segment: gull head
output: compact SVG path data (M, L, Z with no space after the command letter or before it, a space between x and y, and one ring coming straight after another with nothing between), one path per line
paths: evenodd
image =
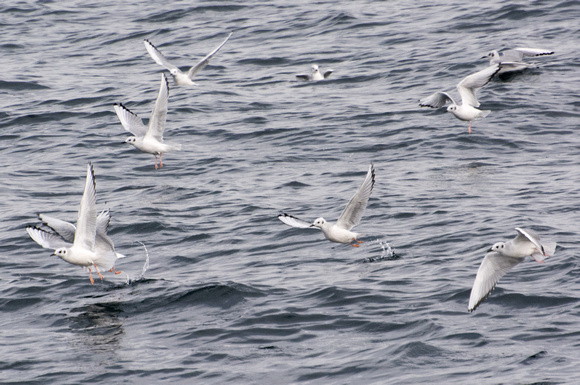
M134 136L130 136L132 137L128 137L125 141L125 143L126 143L130 144L135 145L135 144L137 140L138 139Z
M56 249L52 255L57 256L61 258L62 258L66 257L67 253L67 252L66 248L58 248L60 249Z
M176 76L178 75L179 71L177 68L174 68L170 70L171 75Z
M447 111L450 112L456 111L457 110L457 106L455 105L451 105L447 107Z
M503 242L497 242L499 243L495 243L488 251L489 252L496 252L500 254L502 254L505 252L506 248L506 244Z
M325 219L321 217L319 219L318 217L310 227L316 227L321 228L327 223Z
M312 65L312 72L315 73L319 71L319 69L318 65Z

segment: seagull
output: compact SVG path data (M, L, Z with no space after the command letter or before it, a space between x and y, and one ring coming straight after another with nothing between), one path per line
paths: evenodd
M94 267L101 280L105 277L100 273L99 268L118 274L122 273L115 270L114 265L117 259L125 256L116 252L112 240L108 237L107 232L110 220L110 213L107 209L97 216L96 207L96 188L93 166L89 163L87 170L87 174L84 191L78 214L77 226L68 222L42 214L38 217L53 231L47 231L41 228L28 226L26 229L31 238L44 248L55 250L53 254L72 264L88 268L90 282L94 284L91 267Z
M332 68L328 70L323 74L320 73L318 65L312 65L312 73L310 74L304 74L296 75L297 78L302 80L311 81L317 81L327 79L333 72Z
M458 105L449 94L442 92L437 92L421 100L419 104L422 107L441 108L449 102L452 104L446 110L452 113L457 119L469 122L468 132L471 133L472 121L486 117L492 111L486 110L481 110L477 109L480 105L475 94L476 90L487 84L496 73L501 69L501 65L497 63L489 67L466 77L457 85L457 89L461 97L462 104Z
M231 32L226 39L215 49L207 55L196 65L190 68L188 72L184 73L177 67L169 62L165 57L149 40L145 39L144 44L148 52L155 62L170 71L171 75L173 75L176 85L196 85L192 80L195 75L199 72L208 64L210 60L228 40L232 34Z
M290 226L300 228L320 228L327 239L334 242L348 244L354 247L359 247L359 243L365 243L356 239L361 234L350 231L354 226L359 224L373 189L375 181L375 172L374 165L371 163L365 179L362 184L354 195L350 200L341 214L336 223L328 222L322 217L318 218L312 224L292 216L285 213L278 215L278 219Z
M502 67L497 75L502 74L522 71L526 69L535 67L534 65L526 63L522 61L524 57L534 57L545 56L554 54L554 52L549 50L532 48L518 48L502 52L501 57L497 50L493 50L487 55L482 58L490 58L490 65L500 64Z
M495 244L489 249L482 262L477 273L470 297L468 308L469 313L474 311L489 295L496 285L500 278L515 266L524 261L526 256L530 256L535 259L538 263L543 263L544 259L554 254L556 247L556 243L551 241L547 241L540 242L540 236L533 231L520 228L516 228L517 236L512 240L505 242L499 242Z
M114 104L114 109L124 128L134 135L126 139L124 143L129 143L141 151L155 155L155 169L158 170L157 159L159 155L159 167L163 167L162 158L163 153L181 149L181 144L170 145L163 142L163 132L165 127L168 104L168 94L169 90L166 76L162 73L159 94L154 106L149 122L148 126L144 125L142 119L128 109L122 104Z

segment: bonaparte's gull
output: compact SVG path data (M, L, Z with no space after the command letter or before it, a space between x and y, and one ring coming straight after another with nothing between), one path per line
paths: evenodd
M149 122L148 126L144 125L142 119L128 109L122 104L115 104L114 109L124 128L134 135L126 139L124 143L129 143L141 151L155 155L155 169L158 170L157 161L157 156L159 156L159 167L163 167L162 158L162 154L167 152L181 149L181 144L170 145L163 142L163 133L165 126L168 107L168 93L169 91L167 79L162 73L159 94L154 106Z
M462 104L458 105L451 97L450 95L444 92L437 92L424 99L421 99L419 105L423 107L439 108L445 106L448 102L452 104L446 110L452 113L457 119L469 122L468 132L471 133L471 129L472 121L483 118L488 115L491 111L487 110L481 110L477 109L480 105L475 94L476 90L486 85L497 72L502 68L497 63L489 67L466 77L457 85L457 89L461 97Z
M499 242L493 245L484 258L477 273L471 293L468 307L468 311L472 312L484 301L494 288L501 277L505 275L511 268L524 261L526 256L532 256L538 263L543 263L544 259L554 254L556 247L556 243L548 240L540 242L540 236L532 230L527 230L520 228L516 228L518 235L512 240L505 242Z
M281 221L290 226L300 228L320 228L328 240L339 243L344 243L349 244L354 247L359 247L359 243L364 243L356 238L362 234L350 231L355 225L359 224L374 186L375 180L375 170L372 162L365 178L362 184L346 206L336 223L330 222L326 222L324 218L318 218L312 224L292 216L285 213L279 215L278 217ZM354 241L358 243L350 243Z
M107 232L110 220L110 213L107 209L97 216L96 205L96 189L93 166L89 164L87 168L87 173L84 191L78 214L77 226L65 221L42 214L38 214L40 218L53 232L36 227L26 227L27 231L31 238L44 248L55 250L53 254L72 264L88 268L90 281L94 284L91 267L94 267L101 280L105 277L100 273L99 268L118 274L122 273L114 270L114 265L117 259L125 256L116 252L112 240L108 237Z
M165 57L149 40L145 39L144 44L148 52L155 62L169 70L177 85L193 85L197 84L192 81L193 77L207 65L212 57L219 51L221 47L225 44L232 34L231 32L226 39L215 49L199 61L197 65L191 67L187 73L183 73L179 68L169 62Z
M516 49L504 51L500 55L496 49L492 51L487 55L482 58L490 58L490 65L500 64L502 68L500 70L498 74L503 74L513 72L519 72L531 67L532 68L536 66L522 61L525 57L534 57L545 56L554 54L554 52L549 50L532 48L516 48Z
M312 65L312 73L310 74L302 74L296 75L297 78L302 80L311 81L317 81L327 79L333 72L332 68L326 71L322 74L319 69L318 65Z

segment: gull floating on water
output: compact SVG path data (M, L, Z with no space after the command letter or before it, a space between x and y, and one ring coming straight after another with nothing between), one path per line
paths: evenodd
M320 228L323 232L326 239L335 242L349 244L354 247L359 247L359 243L365 243L356 239L361 234L350 231L354 226L359 224L373 189L375 181L375 170L372 162L365 178L362 184L354 195L350 200L341 214L336 223L328 222L323 218L318 218L312 224L292 216L285 213L279 215L278 217L281 221L290 226L300 228ZM350 243L354 241L358 243Z
M88 164L85 187L78 214L77 226L68 222L39 213L40 219L53 230L52 232L36 227L27 227L26 229L31 238L44 248L55 250L53 254L72 264L88 268L90 281L94 284L91 267L94 267L101 280L105 277L100 273L99 268L118 274L122 273L114 270L114 265L117 259L125 256L116 252L112 240L108 237L107 232L110 220L110 213L107 209L97 216L96 205L96 189L93 166Z
M544 259L554 254L556 247L556 243L551 241L546 241L540 242L540 236L532 230L527 230L520 228L516 228L518 235L512 240L505 242L499 242L493 245L489 251L485 256L478 270L471 293L468 308L469 313L474 311L489 295L496 285L499 280L503 276L516 265L524 261L525 257L530 256L540 263L544 263Z
M168 107L168 94L169 90L166 76L162 74L159 94L154 106L149 122L148 126L144 125L142 119L128 109L122 104L115 104L114 109L124 128L134 135L126 139L124 143L129 143L141 151L155 155L155 169L158 170L157 161L157 156L159 156L159 167L163 167L162 159L162 155L167 152L182 149L180 144L171 145L163 143L163 133L165 126Z
M545 56L554 54L554 52L549 50L532 48L516 48L516 49L504 51L500 55L496 49L492 51L487 55L482 58L490 58L490 65L500 64L502 68L500 70L497 74L504 74L522 71L528 68L534 68L535 65L523 62L524 57L534 57Z
M325 74L321 74L318 65L312 65L312 73L310 74L304 74L296 75L297 78L302 80L311 81L317 81L327 79L333 72L332 68L323 73Z
M188 73L183 73L179 68L169 62L165 57L149 40L145 39L144 44L148 52L155 62L169 70L177 85L196 85L192 80L195 75L199 72L208 64L210 60L221 48L225 44L232 34L231 32L226 39L215 49L198 62L199 63L189 69Z
M471 133L472 121L486 117L492 111L488 110L481 110L477 109L480 105L475 94L476 90L487 84L496 73L501 69L501 65L497 63L489 67L466 77L457 85L457 89L461 97L462 104L458 105L449 94L442 92L437 92L426 98L420 100L419 105L422 107L441 108L448 103L452 103L446 110L452 113L457 119L469 122L468 132Z

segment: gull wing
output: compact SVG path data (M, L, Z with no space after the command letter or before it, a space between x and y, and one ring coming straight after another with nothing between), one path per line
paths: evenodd
M181 72L179 68L169 62L165 57L149 40L145 39L144 42L147 51L156 63L164 67L171 72Z
M308 81L311 79L311 75L305 74L298 74L300 75L296 75L296 78L303 80Z
M169 88L166 76L162 73L160 88L158 96L154 106L152 114L149 123L149 127L145 136L151 136L161 143L163 140L163 133L165 125L168 107L168 96Z
M508 61L512 60L513 61L519 61L523 59L523 57L532 57L545 56L554 54L554 52L549 50L532 48L517 48L513 50L505 51L503 54L505 60ZM512 58L517 58L515 60Z
M143 137L146 133L148 129L148 126L144 125L142 119L128 109L122 104L114 104L114 109L123 127L134 135L138 137Z
M232 33L230 33L226 39L216 48L202 59L198 63L198 64L191 68L188 72L188 78L192 78L208 64L210 60L221 48L228 40L231 37Z
M26 229L30 237L36 242L44 248L50 249L54 250L63 247L71 247L72 244L64 240L58 235L44 230L36 227L27 227Z
M519 228L515 228L518 234L514 240L514 242L518 242L527 241L532 242L539 252L531 255L536 261L541 262L546 258L554 254L556 246L556 242L548 241L540 242L540 237L535 231Z
M96 185L94 175L94 167L89 163L87 167L87 174L84 191L79 210L73 246L80 246L90 250L95 250L95 243L97 223L96 198Z
M323 75L325 79L329 77L333 72L333 71L334 70L330 69L326 71L325 71Z
M462 104L466 104L475 107L479 107L480 103L476 99L475 91L488 83L497 72L501 69L501 65L497 63L466 77L456 86L462 100Z
M352 198L350 200L341 214L337 221L337 226L344 228L348 230L360 223L364 211L367 205L375 183L375 172L374 165L371 163L364 181Z
M316 228L318 227L313 227L311 223L305 221L287 214L283 212L283 214L278 215L278 219L284 223L292 227L301 228Z
M76 228L74 224L43 214L39 214L39 219L43 222L67 242L72 243L74 239Z
M424 98L419 101L419 106L424 107L439 108L444 106L448 103L456 104L450 95L444 92L436 92L428 97Z
M478 270L471 292L468 308L469 313L476 310L479 305L486 299L494 288L501 277L502 277L515 266L523 261L524 259L501 256L499 253L491 252L486 254Z
M110 222L110 211L108 210L103 210L97 217L97 235L101 234L105 234L107 233Z

